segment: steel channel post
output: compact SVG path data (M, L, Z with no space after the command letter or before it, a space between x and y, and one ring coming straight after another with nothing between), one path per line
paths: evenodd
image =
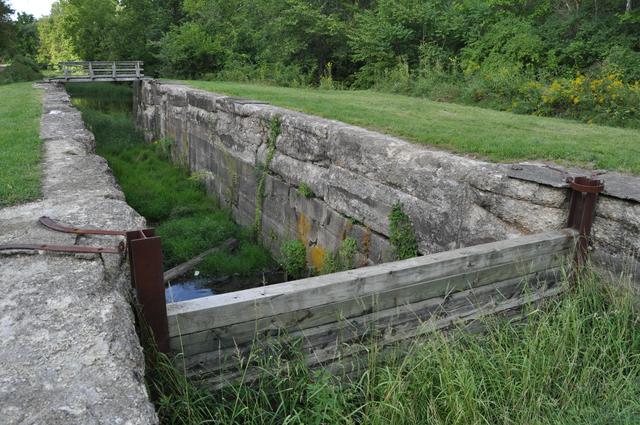
M127 232L127 236L132 284L135 288L138 302L141 306L144 318L152 331L158 350L164 353L169 353L169 341L168 324L163 276L161 240L155 233L153 229Z
M575 265L580 268L585 262L587 258L593 222L595 215L595 207L597 202L598 194L603 191L604 187L603 181L587 177L575 177L567 180L572 190L568 222L568 227L575 229L579 232L579 238L576 247Z

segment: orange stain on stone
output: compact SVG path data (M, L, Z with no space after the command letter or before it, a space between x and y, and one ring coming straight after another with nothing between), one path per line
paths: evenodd
M320 246L316 245L311 247L309 251L310 261L312 267L318 272L319 272L323 269L325 260L325 250Z
M311 229L311 224L304 214L300 212L297 223L297 235L298 239L304 243L308 243L308 235Z

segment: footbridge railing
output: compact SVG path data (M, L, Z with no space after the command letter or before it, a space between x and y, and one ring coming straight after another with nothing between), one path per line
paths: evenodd
M67 82L71 81L76 82L113 81L135 81L144 78L143 65L143 61L75 61L71 62L61 62L59 65L62 71L62 75L51 78L49 81L60 82Z

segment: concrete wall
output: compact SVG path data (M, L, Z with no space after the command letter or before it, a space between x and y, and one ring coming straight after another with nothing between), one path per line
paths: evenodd
M118 255L62 254L48 252L0 251L0 282L3 286L0 307L0 424L88 425L99 424L151 425L159 422L148 397L144 380L144 357L136 332L127 261ZM63 86L44 84L40 136L43 141L42 187L43 199L21 205L0 209L0 243L29 243L67 245L117 246L120 238L109 236L81 236L49 230L38 223L38 218L44 215L73 226L120 230L144 228L145 220L128 205L105 160L94 154L94 137L84 126L80 113L72 106Z
M261 214L262 236L265 243L277 256L281 242L297 237L307 243L309 262L319 269L325 257L335 251L346 236L354 237L358 241L360 263L378 263L391 259L388 217L392 204L400 200L413 221L421 252L427 254L561 228L566 224L569 192L564 181L568 174L585 175L583 170L565 170L553 164L495 164L437 150L339 122L310 116L258 102L229 97L170 83L146 81L137 85L134 105L138 126L144 130L148 140L173 139L174 158L185 163L205 180L208 190L229 206L238 222L244 225L253 225L256 214L256 193L261 176L265 174L265 195ZM625 253L640 252L640 179L615 173L602 173L607 188L598 205L595 226L595 246L601 257L621 265ZM267 174L263 172L269 153L270 124L276 118L282 123ZM306 184L316 194L311 199L300 195L297 187Z

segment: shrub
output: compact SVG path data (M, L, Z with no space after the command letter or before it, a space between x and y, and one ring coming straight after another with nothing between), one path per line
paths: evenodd
M548 85L529 82L522 87L520 94L524 104L523 111L548 116L561 116L591 122L616 125L636 128L640 127L640 82L630 83L625 83L620 73L609 73L598 77L590 77L580 74L571 79L556 79Z
M355 239L351 237L347 237L342 242L337 252L333 256L326 259L321 273L326 274L353 269L356 265L355 260L358 250L357 243Z
M418 255L417 242L414 229L411 220L404 211L403 206L400 202L396 202L392 207L391 213L389 215L390 240L393 247L396 259L400 260L414 257Z
M42 75L37 64L33 61L25 57L17 56L13 58L11 65L7 67L4 71L0 72L0 84L6 84L15 82L30 81L41 79Z
M283 243L281 247L281 255L279 263L285 272L288 279L299 279L307 275L306 250L304 243L299 240L295 239L293 240L289 240Z

